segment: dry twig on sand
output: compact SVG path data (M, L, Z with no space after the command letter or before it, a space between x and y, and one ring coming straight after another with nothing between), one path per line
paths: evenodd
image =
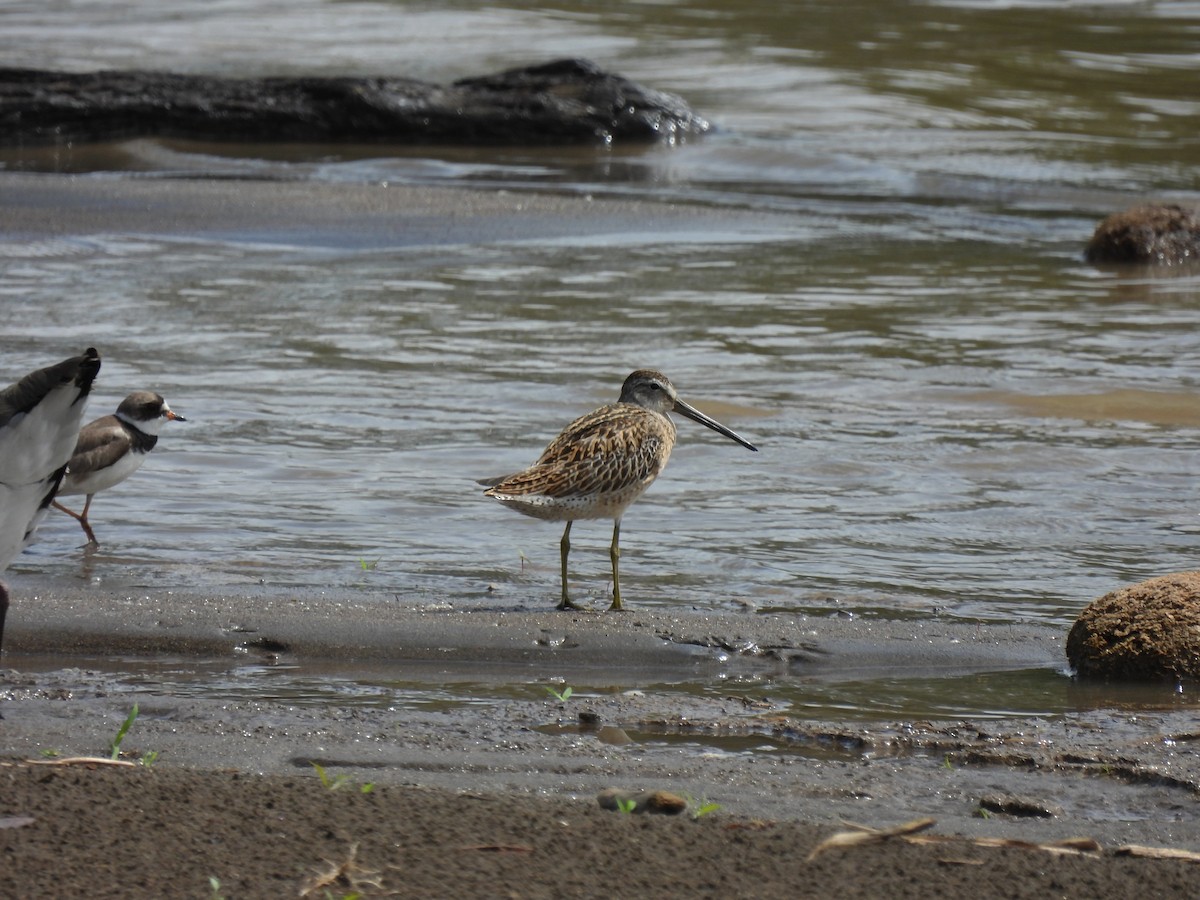
M855 831L839 832L826 839L816 846L808 857L810 861L819 855L831 849L852 847L883 842L892 838L909 836L928 829L936 825L936 820L931 818L923 818L899 825L889 829L876 829L852 823L846 823Z
M342 863L335 863L329 860L325 860L329 868L318 873L301 887L299 894L301 898L312 896L322 889L329 888L340 884L356 891L363 887L383 888L380 873L362 868L357 861L358 843L352 843L347 857Z
M136 763L132 761L107 758L103 757L68 757L53 759L25 759L23 763L33 765L63 766L82 765L99 765L125 767L136 767Z

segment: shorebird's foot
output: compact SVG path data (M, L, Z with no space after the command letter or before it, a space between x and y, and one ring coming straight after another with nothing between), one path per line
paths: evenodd
M575 610L586 611L587 608L571 600L567 597L564 597L556 607L557 610L566 610L570 609Z

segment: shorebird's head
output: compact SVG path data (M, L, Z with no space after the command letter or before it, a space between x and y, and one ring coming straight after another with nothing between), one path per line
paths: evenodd
M704 425L753 451L758 449L735 432L701 412L679 398L676 389L667 377L659 371L646 369L634 371L626 378L621 391L620 402L634 404L659 413L676 412Z
M156 436L164 423L168 421L188 421L184 418L172 411L163 397L157 393L146 391L136 391L127 396L121 403L116 412L116 416L143 433Z
M625 379L620 396L620 402L633 404L662 413L670 412L678 399L676 390L668 378L662 372L646 369L634 371Z

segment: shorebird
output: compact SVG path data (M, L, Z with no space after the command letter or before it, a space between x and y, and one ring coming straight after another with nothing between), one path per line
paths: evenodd
M168 421L187 421L173 411L161 395L146 390L130 393L121 403L114 414L102 417L86 425L79 433L65 478L58 492L58 496L87 495L82 513L76 513L54 500L54 507L75 518L84 530L90 544L99 546L88 520L88 513L95 494L116 486L137 471L157 442L160 429Z
M102 362L95 348L88 348L85 354L33 372L0 392L0 572L4 569L26 545L44 516L63 478L79 433L87 397ZM0 581L0 643L10 598L6 586Z
M625 379L618 402L600 408L570 423L531 467L515 474L481 482L489 488L484 494L517 511L536 518L567 522L560 543L561 569L561 600L557 609L581 608L569 598L567 569L572 521L580 519L613 518L614 524L610 553L613 581L612 610L622 610L618 571L620 523L624 511L651 485L666 466L676 439L676 428L668 413L674 411L702 424L755 452L757 448L728 428L678 398L676 390L665 374L652 370L636 370Z

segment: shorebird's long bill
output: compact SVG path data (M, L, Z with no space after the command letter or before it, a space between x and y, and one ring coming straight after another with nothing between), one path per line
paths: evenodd
M681 400L676 399L673 410L727 437L752 451L757 451L756 447L735 432Z

